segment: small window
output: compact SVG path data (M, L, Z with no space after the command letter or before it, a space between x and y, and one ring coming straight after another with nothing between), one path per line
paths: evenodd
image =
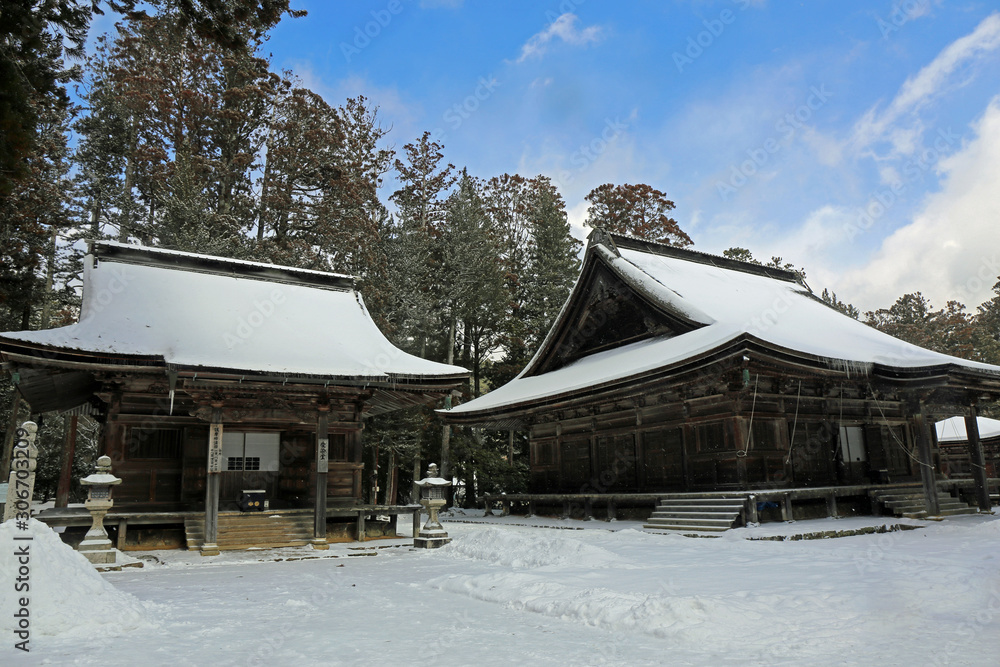
M150 429L134 427L129 430L129 444L127 455L128 459L177 459L181 457L183 437L181 429Z
M232 431L223 431L222 451L227 471L279 471L279 462L280 433L248 433Z

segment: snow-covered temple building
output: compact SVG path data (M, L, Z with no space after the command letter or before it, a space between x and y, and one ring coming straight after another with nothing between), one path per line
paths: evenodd
M107 520L122 547L146 540L215 552L217 548L311 543L322 549L329 535L347 534L353 518L362 537L366 514L393 514L394 508L362 505L362 417L433 402L461 384L469 374L464 369L411 356L392 345L373 322L350 276L98 241L86 258L81 319L76 325L50 330L0 334L0 358L34 413L91 414L103 423L101 449L114 460L113 470L124 482L114 490L115 505ZM73 510L56 510L38 517L52 524L76 525ZM267 506L268 513L238 512Z
M530 447L531 493L502 500L571 511L600 503L637 506L654 499L661 506L650 523L672 528L730 526L735 522L770 518L875 511L939 514L971 510L958 496L989 506L979 444L966 448L976 473L963 481L943 478L931 425L938 416L975 413L977 404L1000 399L1000 367L947 356L903 342L844 315L817 298L796 273L597 231L591 235L580 277L543 343L525 369L511 383L441 414L451 424L528 431ZM710 506L727 506L728 519Z

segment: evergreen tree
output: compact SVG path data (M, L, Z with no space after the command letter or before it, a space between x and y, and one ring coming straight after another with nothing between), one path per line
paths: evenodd
M860 310L851 304L839 300L836 294L825 288L820 296L824 302L833 307L842 313L854 319L860 319Z
M437 277L442 262L440 239L447 220L446 194L457 179L453 174L454 166L443 162L442 145L432 140L426 131L418 141L404 146L404 160L396 159L395 166L400 186L391 197L398 207L398 228L390 243L389 255L392 277L389 282L392 295L389 311L398 331L397 338L404 347L422 356L427 356L430 348L437 344L437 356L441 359L446 338L439 329L440 307L440 286Z
M530 350L537 350L561 309L572 288L580 269L579 254L583 243L572 237L563 199L547 177L539 176L532 181L531 200L533 239L530 255L530 270L525 309L529 332L527 345Z

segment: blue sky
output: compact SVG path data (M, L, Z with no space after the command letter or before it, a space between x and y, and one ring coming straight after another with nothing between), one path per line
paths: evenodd
M759 259L779 255L805 268L815 291L827 286L864 309L887 306L902 293L922 290L938 308L951 298L973 306L987 298L1000 270L1000 9L992 2L909 0L779 2L775 0L667 1L663 2L395 0L358 2L292 1L309 16L280 23L267 46L275 69L289 68L333 104L362 93L374 102L397 150L428 129L444 143L447 160L484 178L504 172L552 176L566 200L576 235L584 236L585 194L602 183L645 182L666 192L676 203L675 216L701 251L717 252L734 245L749 247Z

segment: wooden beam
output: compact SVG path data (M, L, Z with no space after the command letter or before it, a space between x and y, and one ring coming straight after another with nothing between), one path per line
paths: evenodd
M208 468L206 476L205 505L205 528L204 539L201 549L201 555L206 556L220 555L217 543L218 529L218 520L220 492L222 436L223 432L221 404L214 408L208 444Z
M327 493L327 485L329 466L329 441L328 412L321 408L317 419L316 442L316 466L314 512L314 535L311 542L314 549L328 549L326 519Z
M965 419L969 455L971 466L971 471L975 486L975 493L978 506L981 511L988 512L992 509L989 495L984 457L978 426L977 408L974 402L970 406L970 414Z
M932 452L932 444L931 425L923 414L923 406L921 406L921 413L914 415L914 421L916 426L915 433L917 441L919 456L918 460L928 515L937 516L940 511Z
M359 511L357 515L357 540L363 543L366 539L365 525L366 517L365 511ZM419 520L415 520L415 524L419 524ZM418 533L419 531L419 525L418 527Z

